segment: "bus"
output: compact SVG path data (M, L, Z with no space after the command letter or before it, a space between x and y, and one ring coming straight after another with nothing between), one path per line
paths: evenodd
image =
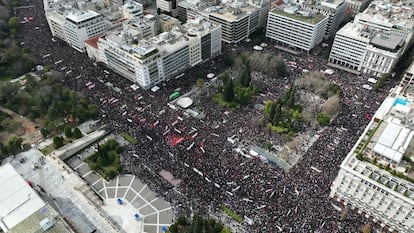
M177 91L173 92L173 93L169 95L169 101L171 101L179 97L180 96L180 92L178 91Z

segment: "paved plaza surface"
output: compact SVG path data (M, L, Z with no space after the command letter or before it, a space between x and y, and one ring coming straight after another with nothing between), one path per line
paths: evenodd
M137 233L143 232L150 233L161 233L163 228L170 226L173 222L173 214L170 203L160 197L136 177L132 175L125 175L119 176L108 182L94 172L90 170L86 163L82 161L81 156L74 156L66 162L76 173L69 173L62 168L62 162L56 162L47 156L43 156L40 151L34 149L16 155L14 159L10 158L9 162L25 180L31 181L36 190L44 189L45 194L41 195L47 197L45 201L50 202L78 231L87 233L95 231L104 233L115 232L120 232L107 223L110 222L122 228L121 232L126 232ZM79 177L83 179L103 200L103 206L100 208L91 204L89 200L84 197L82 193L72 188L80 186L82 182ZM111 221L98 212L103 211L111 219ZM25 163L20 163L21 158L26 158ZM118 204L117 199L122 199L122 205ZM135 214L139 215L138 219L135 218Z
M80 158L84 156L74 156L66 162L73 170L77 172L104 201L102 208L111 218L119 226L126 232L137 233L143 232L150 233L162 233L162 228L170 226L173 222L173 214L170 203L159 197L145 184L140 181L136 176L130 175L125 175L119 176L108 182L94 172L90 170L86 163ZM140 217L137 221L133 215L138 214ZM117 203L118 198L122 200L122 205Z
M44 159L44 163L42 166L40 161L43 156L37 149L31 149L31 150L18 154L10 162L17 172L21 174L23 178L32 182L34 188L38 188L40 185L48 195L54 198L54 205L58 207L59 212L80 232L88 233L93 231L105 233L114 231L102 218L92 205L87 203L82 197L80 193L76 193L71 186L71 182L74 182L71 176L55 167L48 159ZM20 159L26 157L26 163L19 163ZM37 165L39 168L33 170L33 165Z

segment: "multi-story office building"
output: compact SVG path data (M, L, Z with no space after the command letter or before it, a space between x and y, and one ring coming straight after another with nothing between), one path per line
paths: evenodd
M414 107L412 95L401 95L397 87L384 101L353 148L342 163L338 175L332 184L330 196L345 205L349 205L353 208L357 208L359 213L368 218L371 217L373 221L386 228L391 232L395 230L399 232L410 233L414 232L414 149L414 143L413 139L414 131Z
M344 69L348 71L358 73L360 69L361 65L366 53L366 49L369 43L369 33L364 30L364 26L352 23L348 23L337 32L330 52L329 61L332 66L339 68Z
M346 5L344 0L331 0L317 1L311 0L313 1L309 1L302 5L305 10L313 11L313 12L322 14L328 17L327 25L325 33L325 38L329 38L334 36L340 25L344 19L345 15Z
M150 88L162 81L168 80L189 68L207 59L215 57L221 53L221 26L212 24L206 19L198 18L168 32L164 32L155 37L148 39L139 39L131 35L126 31L112 33L99 39L97 45L99 52L99 59L109 67L135 83L146 89Z
M222 41L228 43L237 43L249 37L250 34L254 32L259 28L265 26L270 5L269 0L259 0L257 1L227 1L226 4L207 7L186 1L180 2L178 5L178 16L181 21L191 20L199 15L209 19L213 22L222 25ZM209 3L215 2L213 0Z
M414 11L409 11L405 8L393 7L386 5L382 7L378 7L378 3L372 3L364 12L356 15L353 23L349 23L337 32L332 48L329 60L330 65L342 69L358 73L365 73L376 76L391 72L401 57L407 50L413 42L413 36L414 22L411 18ZM355 41L355 45L351 44Z
M273 7L269 13L266 33L266 37L276 42L280 45L295 50L305 51L308 52L322 41L324 37L328 21L328 16L310 11L301 10L299 6L282 6Z
M71 10L70 12L64 11L57 9L50 9L46 11L46 17L51 31L53 36L57 37L63 40L75 49L81 52L85 52L85 41L96 36L104 33L107 29L104 19L102 15L93 11L87 10L89 11Z

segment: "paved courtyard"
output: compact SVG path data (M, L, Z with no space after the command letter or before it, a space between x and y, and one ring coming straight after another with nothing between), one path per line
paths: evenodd
M104 201L102 208L124 231L134 233L146 232L147 233L162 233L163 226L168 228L173 222L173 214L170 203L159 197L147 185L143 183L136 177L132 175L125 175L119 176L108 182L92 171L90 171L86 163L82 161L81 156L74 156L66 163L79 174ZM124 202L121 206L117 202L118 197ZM133 215L138 214L140 217L137 221Z

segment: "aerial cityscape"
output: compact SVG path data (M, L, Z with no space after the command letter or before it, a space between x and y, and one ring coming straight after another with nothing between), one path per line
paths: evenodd
M414 233L414 2L409 0L80 0L0 0L0 232L11 233L45 232L68 233L288 233L379 232Z

